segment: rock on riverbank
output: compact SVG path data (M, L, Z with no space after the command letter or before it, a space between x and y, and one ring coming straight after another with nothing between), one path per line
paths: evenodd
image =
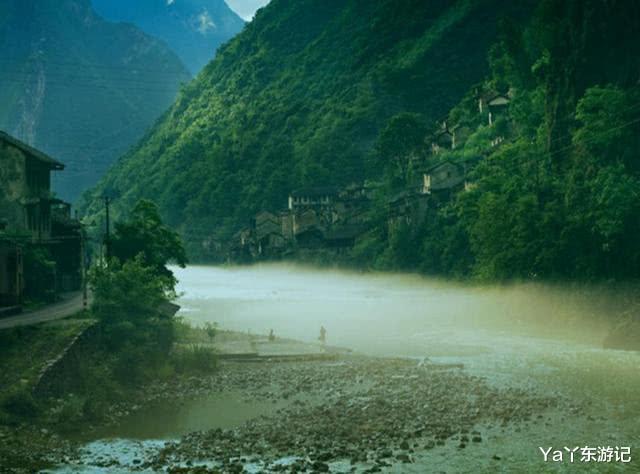
M414 453L452 442L461 450L484 442L478 425L508 425L534 419L541 413L558 405L559 400L521 390L492 388L483 379L455 370L443 370L430 366L418 366L415 361L405 360L350 358L338 363L321 362L290 364L265 363L259 364L235 364L223 367L220 374L199 382L200 390L206 385L215 390L241 390L251 400L287 400L288 404L274 416L263 416L235 429L193 433L166 445L145 467L156 469L168 468L174 472L206 472L215 468L227 472L241 472L250 465L262 470L296 472L327 472L334 462L360 467L367 472L374 472L394 464L412 463Z

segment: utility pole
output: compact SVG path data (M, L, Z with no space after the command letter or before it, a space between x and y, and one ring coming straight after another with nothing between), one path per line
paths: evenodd
M81 224L80 232L81 242L81 269L82 287L83 309L86 310L88 305L87 302L88 299L87 294L87 286L86 247L86 233L85 228L83 224Z
M105 224L106 229L105 230L105 239L104 239L106 259L107 263L108 263L111 257L111 252L110 229L110 200L108 196L105 196L104 200L105 202L106 217Z

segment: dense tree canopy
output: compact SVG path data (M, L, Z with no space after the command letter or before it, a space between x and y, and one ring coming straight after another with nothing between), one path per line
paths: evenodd
M88 213L101 214L100 195L112 195L116 214L123 214L142 197L156 201L166 222L181 233L189 251L195 258L206 258L202 243L209 238L227 239L259 211L284 209L289 191L307 186L341 186L380 176L380 166L371 166L379 133L393 117L404 112L422 115L421 122L430 125L448 112L474 83L481 80L488 70L486 51L494 40L499 16L511 16L520 25L531 12L534 1L516 2L497 1L391 0L378 1L272 0L240 34L220 49L214 61L190 84L184 88L176 102L141 143L120 160L93 192L86 196Z
M115 235L110 243L113 256L123 262L130 261L140 256L143 262L161 275L172 277L171 273L166 267L167 263L172 262L184 267L187 261L186 254L178 234L163 224L156 204L148 200L141 200L136 204L131 213L128 220L115 223Z

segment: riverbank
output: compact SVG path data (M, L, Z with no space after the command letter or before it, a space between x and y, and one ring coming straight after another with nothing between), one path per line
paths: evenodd
M260 362L220 361L216 372L194 376L177 376L149 383L128 401L111 405L109 419L92 425L83 424L71 438L37 425L0 429L0 460L18 468L7 472L29 472L49 466L54 473L137 472L207 473L228 472L545 472L545 466L537 447L562 443L592 445L611 441L610 436L634 446L636 439L611 434L617 420L587 397L576 396L554 381L553 386L473 375L475 371L414 358L384 358L342 354L337 359L284 362L269 357ZM147 423L156 416L169 418L158 422L165 429L131 430L131 426ZM218 400L199 412L176 410L208 400ZM243 341L248 335L224 331L220 339ZM551 359L539 361L550 371L553 366ZM594 398L603 394L594 386ZM583 379L584 371L574 375ZM193 420L194 416L209 419Z
M183 402L216 394L235 393L247 406L272 405L273 409L233 427L203 430L155 442L140 440L124 445L118 440L101 447L99 457L88 455L97 445L89 445L67 458L66 466L85 473L100 468L116 471L223 472L349 472L352 468L360 472L376 472L397 467L402 473L410 466L421 466L435 452L440 457L449 452L462 457L469 451L484 458L486 465L502 466L507 453L496 440L505 434L555 422L558 411L578 411L578 407L559 397L541 394L532 389L496 388L480 377L471 376L460 369L448 368L411 359L388 359L342 355L338 361L278 362L222 362L217 373L203 377L194 377L151 385L146 392L156 394L147 401L179 400Z
M210 269L197 267L182 273L182 318L201 329L177 322L177 342L169 360L135 388L101 401L103 417L97 420L84 418L87 399L75 395L51 400L46 411L33 420L0 429L0 435L11 443L0 443L0 465L22 466L22 473L56 465L59 473L134 472L166 470L176 472L294 471L303 470L411 472L541 472L585 468L594 472L634 470L635 465L545 465L540 446L631 446L633 461L640 437L635 417L640 409L637 353L601 349L600 336L606 313L581 294L551 293L535 288L496 289L464 288L413 278L294 271L290 268ZM329 343L356 349L361 355L346 352L330 353L316 340L321 325L327 328ZM215 372L207 351L213 347L232 355L231 359L219 358ZM29 363L30 346L14 351L16 362ZM104 393L110 378L92 379L94 391ZM591 336L580 342L563 336L578 329ZM98 361L80 357L85 364L96 369ZM185 363L200 368L197 372L181 370ZM271 342L266 335L272 327L278 338ZM538 331L532 331L529 322L536 319ZM61 419L71 421L59 433ZM216 321L229 330L217 330Z

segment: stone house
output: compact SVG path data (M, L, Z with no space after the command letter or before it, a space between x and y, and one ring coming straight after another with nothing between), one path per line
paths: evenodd
M423 181L421 193L426 195L437 194L441 195L454 193L464 188L465 184L465 171L463 166L448 160L429 167L423 174Z
M416 226L420 226L424 221L426 217L428 206L428 196L420 191L420 187L411 187L396 194L387 200L388 210L388 225L390 230L401 224Z

